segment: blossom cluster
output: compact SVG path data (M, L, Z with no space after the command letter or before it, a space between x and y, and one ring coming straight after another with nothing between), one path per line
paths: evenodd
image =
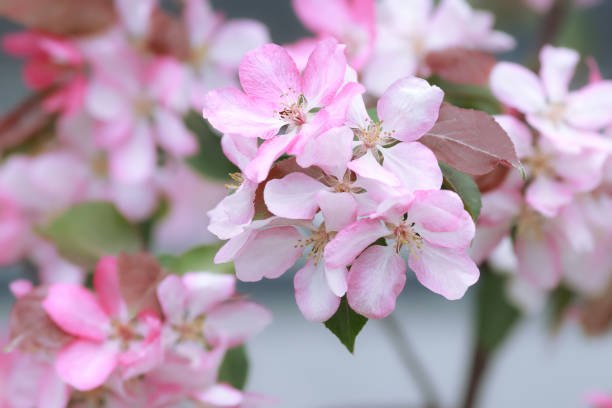
M199 271L177 276L164 273L151 256L141 254L103 257L97 264L93 279L94 292L75 283L58 283L34 287L27 281L14 281L10 287L17 299L11 314L11 352L0 357L0 405L10 407L148 407L183 406L187 403L210 407L253 407L267 400L262 396L243 392L217 380L220 367L227 350L237 346L264 328L271 321L270 313L261 306L238 297L235 292L235 278L231 275Z
M491 256L491 261L503 269L517 271L517 277L511 290L515 299L526 306L537 306L538 293L555 288L561 281L575 291L587 296L598 296L605 290L610 277L610 252L608 246L612 235L612 225L606 215L611 209L610 171L612 142L607 134L612 122L612 81L603 80L597 71L592 72L590 83L580 89L569 91L569 85L580 58L575 50L545 46L540 53L540 76L517 64L501 62L492 71L490 82L493 94L509 108L509 113L496 118L512 139L526 171L524 180L513 173L502 177L500 185L483 194L483 209L471 251L478 263Z
M450 299L459 299L478 278L478 268L465 252L474 235L474 223L456 192L442 190L442 173L434 153L418 141L436 122L444 92L421 78L408 77L397 80L378 99L376 120L369 116L361 95L365 89L356 80L355 71L347 65L343 46L333 39L324 39L317 43L301 73L287 50L275 44L264 45L246 54L239 68L241 90L231 86L211 91L205 97L204 116L223 134L223 151L242 171L236 178L241 184L211 212L209 229L220 238L230 240L216 253L215 262L234 262L237 277L245 282L282 276L305 253L308 259L295 275L294 282L297 303L305 317L314 321L325 321L335 313L344 294L355 312L371 318L383 318L393 311L396 299L406 282L406 265L401 253L406 253L410 267L424 286Z
M155 0L134 1L116 0L113 5L119 18L105 29L82 36L61 35L32 30L8 34L1 43L7 53L25 59L23 78L26 85L35 92L35 96L16 112L17 124L15 146L0 146L5 154L0 165L0 265L8 265L27 258L38 267L42 282L82 281L85 271L59 255L53 245L34 232L37 226L44 225L73 205L88 201L110 201L130 222L143 222L165 207L164 216L155 220L150 239L153 250L161 252L179 253L196 246L214 242L216 238L207 232L205 211L224 195L224 186L204 177L186 164L184 159L199 151L196 135L185 125L184 118L191 110L200 110L202 97L206 91L215 87L234 83L238 63L244 52L268 41L267 28L258 22L247 20L227 20L212 10L206 0L186 0L180 17L168 17ZM185 27L184 37L173 38L171 27Z

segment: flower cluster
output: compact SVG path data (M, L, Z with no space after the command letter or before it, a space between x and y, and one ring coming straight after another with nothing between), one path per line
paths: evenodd
M8 348L16 350L0 358L0 375L3 391L0 395L2 406L86 407L91 406L120 407L158 407L179 406L188 402L213 407L249 407L265 400L262 396L242 392L225 383L217 383L218 372L227 350L243 343L246 339L262 330L271 320L270 313L260 305L238 298L235 293L235 277L203 271L188 273L182 276L165 274L150 256L141 254L102 258L97 265L93 280L94 292L74 283L57 283L34 288L28 281L15 281L10 286L17 299L11 314L11 342Z
M4 244L0 264L5 266L27 258L38 267L42 282L81 282L85 273L80 267L62 258L51 244L33 232L37 226L44 225L73 205L87 201L109 201L130 221L141 222L153 216L163 206L165 217L156 219L150 238L154 250L176 253L216 241L204 228L208 221L204 212L224 195L224 187L196 173L183 159L199 151L196 135L185 125L184 118L190 110L200 110L204 93L215 87L235 83L238 64L244 52L268 41L267 27L250 20L226 20L212 10L206 0L186 0L180 17L169 17L154 0L139 2L116 0L114 6L118 19L105 29L86 36L60 35L31 30L5 35L2 48L9 54L26 59L23 74L25 83L36 95L16 112L17 130L4 138L9 144L16 133L15 146L0 146L5 154L0 165L0 241ZM173 27L185 27L185 31L175 39Z
M541 68L539 77L518 64L502 62L495 67L491 76L491 88L495 96L512 110L511 114L498 116L497 120L513 140L526 172L525 180L512 173L504 177L501 185L483 194L483 210L478 225L475 242L471 249L476 260L481 263L493 252L492 261L507 269L517 269L519 287L514 294L525 298L525 283L540 291L555 288L562 280L577 292L592 296L604 291L610 276L610 252L607 247L612 233L612 225L605 215L610 211L611 204L609 173L612 144L605 131L612 125L612 82L602 80L595 74L592 82L578 90L570 91L569 85L579 58L578 53L570 49L545 46L540 53Z
M410 267L424 286L450 299L459 299L478 278L478 268L465 252L474 235L474 223L457 193L441 190L442 174L434 153L417 140L435 125L444 93L421 78L409 77L398 80L385 91L377 105L377 119L370 119L361 95L364 90L346 61L343 47L331 38L317 42L302 73L288 52L280 46L268 44L246 54L239 68L242 90L232 87L213 90L205 96L204 116L222 133L224 152L243 172L235 177L241 184L210 213L210 231L228 241L216 255L215 262L234 262L237 277L245 282L282 276L305 253L308 260L295 275L294 282L297 304L307 319L324 322L335 313L344 294L353 310L367 317L382 318L391 313L406 280L405 252Z

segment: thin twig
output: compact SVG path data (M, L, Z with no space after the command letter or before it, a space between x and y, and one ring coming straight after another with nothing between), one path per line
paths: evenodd
M470 373L468 382L461 408L473 408L475 405L480 392L480 389L483 383L484 376L490 361L490 354L478 345L475 345L472 358L472 365L470 369Z
M411 375L420 391L422 392L425 403L425 408L440 408L439 399L433 382L419 359L410 342L395 318L392 315L381 321L387 333L389 339L400 358L407 372Z
M540 27L539 37L534 50L535 56L533 60L537 64L538 59L537 57L542 47L548 44L554 44L557 38L560 33L564 23L571 12L572 6L571 0L556 0L548 12L543 17Z

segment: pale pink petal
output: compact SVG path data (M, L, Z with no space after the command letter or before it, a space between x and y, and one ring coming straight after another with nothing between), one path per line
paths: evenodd
M336 40L329 38L319 42L313 51L304 70L303 77L303 92L310 108L327 106L333 98L343 82L346 70L346 59L344 53L344 46L340 46Z
M267 182L264 191L264 200L269 211L278 216L293 219L312 219L319 208L316 198L318 192L329 189L324 184L302 173L291 173L280 179L274 179Z
M466 250L467 252L477 265L485 261L508 234L510 229L509 223L500 223L496 225L484 225L478 224L476 229L474 238L470 246Z
M429 245L424 245L422 249L411 254L409 260L409 266L415 273L419 282L432 291L441 295L450 300L455 300L461 298L470 286L478 280L479 276L479 271L473 260L461 249L443 248L439 248Z
M325 258L326 266L332 268L338 268L345 267L350 264L362 251L379 238L383 237L391 233L380 220L366 219L361 219L346 227L337 234L333 240L328 243L325 249Z
M525 198L529 205L547 217L552 217L556 215L560 209L571 201L573 196L572 191L564 184L547 177L541 176L535 179L527 188Z
M229 347L233 347L243 343L249 338L261 332L272 320L272 315L267 309L253 302L241 301L224 303L214 308L208 312L204 325L204 332L207 342L214 346L218 344L224 344Z
M352 194L347 192L337 193L329 191L319 191L316 196L316 201L322 212L325 223L325 227L327 232L338 231L352 223L356 220L357 212L357 204Z
M316 322L323 322L329 319L336 311L340 303L340 297L333 293L328 284L326 277L325 268L323 260L318 260L318 262L311 258L306 263L296 274L294 278L294 285L296 301L299 308L306 319Z
M211 91L207 93L204 99L204 104L203 115L210 122L212 126L224 133L237 134L247 137L267 139L277 134L279 129L284 123L273 115L275 107L263 101L251 99L239 90L233 87L228 87Z
M91 390L103 384L116 367L118 360L118 350L106 343L98 343L81 340L76 340L60 351L55 360L55 366L58 374L62 380L78 390L83 391Z
M185 274L182 279L184 285L188 291L188 312L191 317L195 317L201 314L206 313L217 304L230 298L235 292L236 278L232 275L198 271Z
M216 384L201 392L196 393L194 396L197 400L209 406L221 408L227 407L232 408L239 407L243 400L243 393L239 390L233 388L226 384Z
M32 282L22 279L12 281L9 285L9 288L14 297L18 299L32 291L33 287Z
M296 64L299 71L303 71L305 67L312 52L316 46L319 41L315 38L302 38L297 41L289 44L282 45L287 51Z
M326 109L322 109L315 114L315 117L308 121L299 128L294 142L288 147L287 152L290 155L298 156L302 154L307 144L315 138L329 129L334 125L330 120L330 114Z
M537 231L527 231L526 233L518 234L515 241L515 249L518 260L518 273L532 284L539 288L546 289L552 289L558 284L561 273L561 263L559 251L555 243L545 232Z
M417 140L433 127L438 117L439 109L445 93L436 86L431 85L424 79L413 77L401 79L393 83L385 92L379 100L377 104L378 115L383 125L383 129L388 132L395 132L391 135L396 139L407 142Z
M99 304L107 315L115 317L125 316L127 312L127 308L122 298L119 283L119 278L117 266L117 259L112 256L106 256L101 258L97 265L94 274L94 288L96 292Z
M125 97L115 88L101 81L92 81L88 88L86 96L86 110L96 119L104 121L114 121L130 115L131 109Z
M567 103L567 109L564 115L565 119L572 125L582 129L595 130L612 125L612 81L600 81L602 82L593 83L569 95Z
M128 183L114 182L109 187L109 199L116 205L118 210L127 218L132 221L141 221L148 217L155 209L158 203L158 193L157 188L151 179L146 181L137 183Z
M347 167L360 176L368 178L389 186L400 186L401 184L399 178L393 173L382 166L375 158L369 150L367 153L359 158L347 163Z
M92 293L80 286L66 283L60 283L49 286L47 297L41 304L51 319L61 328L70 334L92 340L99 341L106 338L106 330L108 329L110 322L108 317Z
M246 179L237 190L232 194L226 197L213 209L207 212L210 222L207 229L221 239L229 239L243 232L245 228L252 219L255 213L254 202L257 184Z
M354 82L349 82L343 86L339 93L335 97L331 103L324 109L329 114L328 123L328 127L339 126L345 124L347 117L347 112L348 112L352 102L356 96L364 93L365 89L362 85Z
M406 266L404 260L390 247L374 245L365 250L353 263L348 276L348 282L347 299L352 309L358 313L369 318L378 319L386 317L394 310L397 296L401 293L406 281Z
M238 135L224 134L221 140L221 145L224 153L228 159L240 169L243 171L251 160L256 156L258 147L256 138L250 138Z
M395 175L400 181L402 186L406 187L411 191L419 190L438 189L442 186L442 174L436 158L434 154L430 149L418 142L411 142L409 143L400 143L388 149L382 149L384 158L383 167Z
M137 1L129 0L115 0L114 3L122 23L130 36L138 37L140 38L144 37L147 33L152 12L157 3L155 0L141 0Z
M420 235L424 239L431 244L438 246L452 248L465 248L469 246L475 234L475 227L471 216L464 210L460 197L453 192L446 190L430 190L425 192L421 191L416 192L415 198L408 212L407 222L414 222L414 228Z
M159 301L165 317L169 323L181 323L185 312L188 294L187 290L180 277L173 275L168 275L157 287L157 297Z
M345 26L352 23L351 12L349 2L342 0L293 0L293 7L296 14L305 27L317 34L330 34L336 37L340 37L343 33L342 31Z
M164 355L164 351L161 342L161 338L157 332L154 333L150 329L148 335L149 338L153 334L153 339L147 339L139 344L132 344L132 347L126 351L121 352L118 359L118 362L121 368L121 379L128 380L149 372L162 363ZM161 325L158 319L152 318L157 321L156 325Z
M330 289L336 296L341 297L345 295L348 287L347 277L348 271L346 267L336 268L330 268L326 266L325 269L325 275L328 285Z
M339 177L341 177L346 169L346 165L351 159L353 152L353 133L351 129L345 126L335 127L309 140L306 144L302 153L297 158L297 163L304 168L315 165L328 172Z
M270 41L267 27L261 23L253 20L241 19L226 21L216 32L210 49L208 50L210 59L222 67L236 70L242 59L246 53Z
M247 166L244 171L245 176L252 181L259 183L266 179L273 164L280 156L287 151L296 138L296 133L288 133L286 134L277 136L264 142L259 148L257 155Z
M37 408L66 408L68 405L71 391L68 386L58 375L54 367L49 367L43 375L38 385L38 403Z
M515 63L501 62L496 65L491 73L490 80L491 89L493 93L500 101L525 113L534 113L539 111L546 106L546 102L544 89L538 77L530 71L523 67Z
M183 157L191 155L197 152L198 148L197 141L194 134L187 129L181 117L177 114L173 113L162 107L157 107L154 113L155 125L156 123L155 131L156 139L162 147L170 153L179 157Z
M222 21L222 16L217 15L212 8L210 2L199 0L186 0L183 9L183 19L187 32L189 38L189 42L192 48L197 48L206 46L212 34Z
M257 232L242 249L234 261L237 278L245 282L257 281L265 277L271 279L279 277L292 266L301 256L302 250L299 246L299 241L301 237L300 233L293 227L279 227L277 228L272 228Z
M141 122L135 128L130 138L112 151L110 155L110 170L114 179L126 183L137 183L145 181L153 174L156 163L156 153L154 141L148 124Z
M249 97L255 97L274 104L279 107L284 95L291 103L296 102L302 91L302 79L296 65L285 49L275 44L267 44L247 53L240 64L239 71L240 82L244 90Z
M540 52L540 58L541 64L540 75L544 87L551 102L559 102L563 100L567 94L570 82L574 74L576 66L580 60L580 56L576 51L566 48L557 48L549 45L545 45Z
M395 49L387 52L375 51L369 62L365 67L363 71L363 83L366 87L369 93L376 95L381 95L399 78L416 74L418 68L419 62L418 58L410 52L403 52L400 50Z

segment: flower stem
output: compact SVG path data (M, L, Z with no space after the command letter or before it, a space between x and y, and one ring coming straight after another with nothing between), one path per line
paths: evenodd
M395 318L391 315L384 319L382 323L388 338L397 353L407 372L411 375L422 394L425 403L423 408L439 408L440 404L434 384L417 355L409 340L403 331Z
M475 406L480 390L482 384L485 377L484 375L489 364L490 360L490 354L476 342L474 348L469 378L466 389L461 408L472 408Z
M545 45L554 43L560 33L565 21L569 15L572 8L571 0L556 0L550 10L544 15L541 25L540 35L537 44L536 53Z

